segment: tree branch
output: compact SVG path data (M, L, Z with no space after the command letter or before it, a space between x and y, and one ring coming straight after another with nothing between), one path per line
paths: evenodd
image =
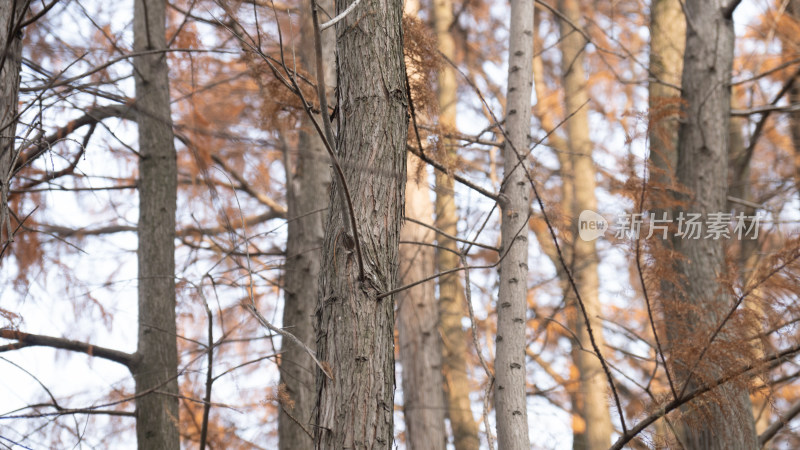
M39 346L78 352L120 363L130 369L135 361L135 355L78 341L55 337L25 333L20 331L5 328L0 330L0 338L19 341L16 343L0 346L0 353L26 347Z

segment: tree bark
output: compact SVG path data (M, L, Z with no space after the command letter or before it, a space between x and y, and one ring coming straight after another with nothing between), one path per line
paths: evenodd
M330 162L322 140L309 119L304 119L300 130L297 157L293 168L289 155L285 159L287 163L287 196L288 228L286 269L284 294L283 327L313 350L316 346L313 316L317 301L319 284L310 281L319 279L321 271L321 249L323 244L325 211L327 207L331 179ZM306 431L311 431L312 412L315 402L315 381L316 367L310 356L296 344L288 340L282 340L280 372L282 388L289 398L281 402L282 411L279 416L279 449L286 450L310 447L314 442ZM299 55L304 66L314 75L316 66L314 37L310 1L304 1L304 11L303 32L300 37ZM330 28L322 33L321 37L324 78L327 84L335 82L335 30ZM319 5L326 10L333 11L333 0L319 0ZM317 121L321 123L321 118L318 114Z
M341 122L337 145L337 151L352 202L358 235L354 236L349 224L349 212L342 199L343 183L334 177L331 205L324 238L320 298L317 308L317 345L319 358L330 366L332 380L318 370L315 439L316 449L369 448L391 448L393 437L394 382L394 308L392 296L378 299L378 295L396 287L399 235L403 212L406 171L406 143L408 123L401 21L402 1L363 0L354 11L336 25L339 85L338 94ZM350 1L338 0L337 11L345 11ZM363 278L360 273L359 244L363 261Z
M140 151L138 249L139 285L138 294L139 320L137 362L133 368L137 396L136 411L138 448L167 450L179 448L176 319L175 311L174 252L177 173L177 163L170 111L170 99L167 62L165 52L134 57L137 120ZM134 13L134 52L166 49L165 20L165 0L135 0Z
M447 400L447 414L450 420L456 450L475 450L479 449L478 426L471 409L470 390L467 367L469 335L463 328L462 321L466 314L466 300L459 272L439 277L439 303L442 339L442 353L445 395ZM439 109L439 125L444 132L456 132L457 83L455 69L445 62L437 74L437 97ZM454 196L454 181L451 176L437 171L435 175L436 191L436 212L435 227L452 236L458 235L457 223L459 219ZM433 25L437 38L437 45L440 52L451 61L455 59L455 43L449 28L454 20L452 0L433 0ZM457 242L442 235L437 235L437 243L441 248L436 251L436 271L441 273L459 266ZM446 167L452 167L456 163L458 143L449 139L441 138L439 152L441 160Z
M682 82L682 98L685 103L685 120L680 124L678 146L677 180L688 192L686 211L704 214L726 212L728 153L730 113L730 84L735 40L732 20L723 14L728 1L687 0L684 7L688 20ZM674 265L683 283L675 288L676 304L665 308L666 321L681 327L668 327L668 338L673 347L673 369L680 391L694 367L698 349L691 344L704 346L730 307L731 299L727 289L720 285L718 278L725 270L723 242L717 238L683 239L675 237L672 244L681 257ZM684 407L681 422L681 440L686 449L751 449L759 448L747 389L727 383L713 391L714 399L701 398ZM718 343L706 355L695 371L687 389L688 393L703 380L718 377L735 362L719 351L719 344L729 343L728 349L735 348L730 333L724 332L716 337Z
M603 348L604 342L600 318L601 308L599 300L598 259L595 241L584 241L578 237L578 217L583 210L595 211L598 207L595 194L596 176L592 158L592 144L589 133L587 81L583 65L586 39L567 22L560 20L562 63L562 73L566 113L572 115L566 124L567 140L571 170L562 182L571 183L572 201L569 206L572 218L573 240L570 263L576 285L580 292L598 347ZM584 427L573 430L573 449L606 449L610 444L612 428L607 397L607 382L599 358L592 353L581 350L592 347L586 324L571 286L565 285L565 295L570 326L574 331L578 341L574 343L573 357L579 376L579 387L573 397L573 409L582 417ZM558 4L560 12L573 24L580 24L581 12L578 0L561 0Z
M800 110L789 113L791 139L794 149L795 181L796 187L800 193ZM800 104L800 75L795 77L789 92L789 105L795 105ZM800 53L800 46L795 35L795 40L787 39L783 42L784 47L783 50L787 57L796 56ZM787 12L793 20L800 24L800 0L789 0L787 7Z
M12 33L20 21L24 10L25 2L21 0L15 2L6 0L0 3L0 53L0 58L2 62L0 66L0 249L4 246L8 240L12 239L11 233L12 229L9 219L8 198L14 159L16 126L17 122L20 75L22 59L22 33Z
M526 175L526 164L530 135L533 46L533 0L511 0L508 84L506 111L506 128L508 139L503 147L504 167L504 178L501 190L501 246L506 256L500 261L500 282L497 306L497 313L495 402L497 423L498 443L500 449L529 449L527 410L525 335L527 321L528 221L530 214L531 188Z
M397 305L400 358L402 365L403 406L406 429L406 443L410 450L445 450L447 438L445 431L445 402L442 386L442 359L441 344L438 329L439 313L435 295L435 284L428 282L398 293ZM409 221L403 224L400 236L400 277L402 285L417 281L434 273L435 259L434 248L423 244L433 244L433 230ZM406 217L428 223L432 220L433 208L424 165L417 157L408 154L408 177L406 185Z
M661 218L666 213L668 218L674 219L672 212L672 192L675 187L675 172L677 164L678 132L681 104L681 94L680 87L683 64L686 30L686 23L680 0L654 0L651 6L649 68L650 81L648 85L649 118L648 129L649 150L647 195L654 206L651 210L652 217ZM654 430L656 444L665 446L671 439L667 419L663 418L656 423ZM671 298L673 290L670 282L660 281L660 287L653 297L662 306L665 300ZM661 246L668 248L672 245L669 240L659 239L648 243L649 246ZM667 268L672 264L665 261Z

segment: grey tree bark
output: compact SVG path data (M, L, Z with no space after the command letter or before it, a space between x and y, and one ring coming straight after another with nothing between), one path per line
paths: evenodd
M527 177L526 157L530 141L534 14L534 0L511 0L508 84L506 111L506 129L508 137L503 149L504 165L504 178L501 190L501 246L506 256L500 261L500 284L497 305L497 312L495 404L497 423L498 444L500 449L530 449L530 443L528 435L527 408L525 335L527 314L528 237L528 224L531 196L531 189Z
M604 344L602 323L600 319L601 307L599 297L598 258L595 241L584 241L578 237L578 217L583 210L597 210L597 202L595 194L596 176L592 158L592 143L589 136L588 100L587 81L583 65L586 41L582 34L573 29L571 24L561 20L560 25L561 32L562 72L566 113L572 115L566 124L567 140L570 163L564 183L571 183L572 200L569 206L573 222L573 242L570 263L576 285L579 290L598 346L603 349ZM608 402L608 384L600 362L596 355L582 350L592 347L586 324L570 285L564 283L571 329L572 327L578 340L574 343L573 358L579 374L579 388L573 396L573 408L583 419L583 429L574 429L573 449L606 449L610 444L612 428ZM559 11L573 24L580 24L581 12L578 0L561 0L558 4Z
M685 120L680 124L678 145L677 180L688 192L686 211L704 214L726 211L731 75L735 39L732 20L727 13L728 1L687 0L685 4L687 26L682 85L682 98L685 103ZM676 304L665 308L665 320L676 325L668 327L668 338L673 348L673 365L680 391L694 366L697 350L690 350L680 344L690 336L703 336L698 342L705 343L731 306L731 299L726 289L720 286L718 276L725 271L723 240L706 238L696 239L673 238L674 250L684 258L676 260L675 267L683 282L675 290ZM747 389L729 383L714 390L715 401L704 399L695 400L683 409L680 431L682 444L688 449L750 449L759 448ZM733 361L713 348L699 365L687 387L688 392L703 379L719 377ZM715 339L723 343L733 338L726 331Z
M140 158L139 168L138 277L139 281L138 298L139 318L137 360L132 369L136 387L136 413L138 448L167 450L180 448L178 425L178 402L176 322L175 308L176 302L174 275L174 250L177 177L177 163L170 111L170 98L166 52L134 57L137 117ZM165 21L166 7L165 0L134 0L134 52L166 49Z
M304 118L299 137L297 156L292 168L292 159L288 154L285 159L287 168L287 199L288 225L287 251L284 293L283 327L310 348L315 350L314 311L316 307L319 285L313 281L319 279L321 268L321 249L323 244L325 211L328 206L328 198L331 179L330 161L322 140L309 119ZM315 402L315 383L316 367L310 356L295 343L288 340L282 340L280 372L282 386L289 397L288 402L281 402L282 410L279 416L279 449L286 450L310 447L314 442L306 431L311 431L312 413ZM313 75L316 67L314 39L310 1L305 1L299 55L304 67ZM335 83L335 31L330 27L321 34L322 53L326 84ZM326 10L333 11L333 0L322 0L317 3Z
M438 330L439 314L435 293L435 284L428 282L398 293L397 302L399 353L402 367L403 405L406 429L406 443L410 450L445 450L447 438L445 428L445 400L442 388L442 359L441 344ZM434 241L433 230L406 220L402 227L400 237L400 280L403 285L420 280L435 272L434 249L430 246ZM424 164L416 157L409 153L407 162L408 172L406 191L405 217L428 223L432 221L433 209ZM421 180L415 176L421 173Z
M791 139L794 149L795 181L796 187L800 192L800 111L795 111L789 114ZM795 105L800 104L800 75L797 75L789 91L789 104ZM787 5L787 11L796 22L800 23L800 0L790 0ZM795 38L792 42L789 38L785 40L783 50L785 54L791 55L800 53L800 45Z
M12 239L12 230L9 217L8 204L8 197L14 158L16 125L17 121L20 76L22 57L22 33L12 33L19 23L25 7L25 2L21 0L13 1L6 1L0 3L0 53L0 70L0 248L6 244L7 240Z
M447 414L450 420L456 450L475 450L479 449L478 426L471 410L470 391L467 362L469 335L463 328L462 320L466 315L466 300L460 273L455 272L439 278L439 303L442 339L442 353L445 395L447 402ZM457 83L455 69L445 62L437 74L437 98L439 109L439 125L444 131L456 132ZM437 171L435 175L436 189L436 227L452 236L457 236L459 218L454 195L454 181L451 176ZM452 0L434 0L432 4L433 27L437 38L437 46L440 52L451 61L455 59L455 43L450 30L454 17ZM436 251L436 271L442 273L459 266L457 242L442 235L437 235L437 243L441 248ZM446 167L453 167L456 162L458 142L445 138L440 141L439 156Z
M323 248L323 265L319 302L317 308L317 356L330 367L331 379L318 370L315 439L316 449L391 448L393 437L394 378L394 305L392 296L378 298L380 294L396 287L399 235L403 213L406 173L406 143L408 123L401 21L403 6L401 1L363 0L356 9L336 25L337 47L338 97L341 121L336 149L352 201L358 236L353 236L348 224L350 212L341 200L344 187L340 179L334 178ZM350 0L338 0L336 10L344 11ZM363 277L360 272L359 245L363 262Z

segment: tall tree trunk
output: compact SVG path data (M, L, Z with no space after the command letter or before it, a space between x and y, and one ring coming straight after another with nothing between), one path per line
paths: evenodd
M15 137L18 108L18 100L22 54L22 33L12 33L21 20L26 2L22 0L11 1L7 0L0 2L0 52L6 51L0 54L0 98L0 249L12 238L8 207L8 200L15 146Z
M137 116L140 158L139 191L138 254L139 282L138 297L139 319L137 362L133 370L137 394L136 411L138 447L142 449L179 449L176 319L175 310L176 305L174 252L177 175L177 162L170 110L170 98L166 52L134 57ZM165 0L135 0L134 13L134 52L166 49L165 20Z
M687 29L682 84L682 96L687 113L679 129L677 180L688 192L686 211L703 214L705 220L709 213L726 212L728 155L730 112L730 83L735 39L732 20L726 14L727 1L686 0L685 11L690 20ZM668 337L673 347L673 364L679 389L686 383L698 352L697 347L687 348L686 343L703 346L729 309L732 302L728 290L720 286L718 278L725 270L723 242L717 238L681 239L676 236L673 240L675 251L683 257L674 264L682 282L675 290L676 304L665 308L666 321L681 325L680 335L673 327L668 327ZM732 384L726 384L714 390L715 399L701 398L683 408L682 427L682 442L687 449L752 449L758 447L750 400L746 389ZM719 351L719 345L715 345L699 365L688 386L687 392L697 386L702 379L713 379L721 375L734 362ZM727 331L716 337L719 344L734 339Z
M399 354L402 367L403 403L407 447L412 450L444 450L447 442L445 423L445 398L443 389L441 340L439 332L439 308L435 293L435 284L428 282L398 293L397 306L397 318L399 345ZM406 285L424 278L435 272L435 251L432 245L435 237L433 230L407 220L401 228L400 263L400 284ZM427 173L421 160L409 153L407 161L407 171L405 216L429 224L433 219L433 206L430 195ZM415 0L405 0L404 13L407 17L416 17L419 12L419 2ZM417 76L417 69L410 60L406 60L408 76L412 79Z
M583 210L596 210L597 204L595 193L596 175L592 159L592 145L589 134L587 83L583 65L586 39L568 23L560 21L561 34L562 68L566 113L573 115L566 123L567 138L572 170L562 182L572 184L571 216L573 220L573 246L571 254L571 268L598 346L603 349L604 342L600 318L601 308L599 300L598 258L595 241L585 241L578 237L578 217ZM577 299L568 285L565 294L571 326L578 340L574 345L573 355L580 379L573 407L583 419L585 428L574 430L573 449L606 449L610 444L612 428L607 397L607 383L599 358L592 353L581 350L592 347L586 324L577 304ZM581 12L578 0L562 0L558 3L560 12L575 25L581 22Z
M796 187L800 192L800 111L794 111L789 114L791 139L794 149L795 181ZM797 75L789 91L789 104L794 105L800 104L800 75ZM786 39L783 44L784 45L783 52L787 55L787 59L793 55L796 57L800 52L800 46L795 35L795 40ZM800 25L800 0L789 0L787 7L787 12L796 23Z
M526 373L526 344L525 333L527 325L528 221L530 214L531 189L527 177L527 156L530 138L533 44L533 0L511 0L511 13L507 102L506 107L506 128L509 140L503 147L504 167L504 178L501 190L503 197L501 203L501 242L505 256L500 263L500 282L497 306L498 319L496 340L495 383L495 401L499 449L530 449L530 443L528 435Z
M319 358L330 366L332 380L318 370L315 439L316 449L369 448L388 448L392 446L394 397L394 311L393 296L377 297L396 287L399 235L403 212L406 171L406 142L408 126L402 27L402 1L363 0L358 8L336 25L339 84L338 93L341 122L337 145L337 151L352 202L358 236L352 236L348 209L342 200L344 187L340 179L334 177L332 199L324 240L320 298L317 308L317 345ZM338 0L336 11L344 11L351 1ZM363 258L363 276L360 272L359 257Z
M661 218L666 214L668 218L672 218L671 202L671 191L675 186L675 172L677 164L678 131L681 105L681 94L680 87L683 64L686 30L686 23L680 0L654 0L651 4L649 71L650 79L648 86L649 118L648 130L649 152L647 195L655 206L651 209L652 217ZM663 417L655 426L655 440L658 445L666 445L670 440L668 433L671 428ZM663 280L655 296L659 304L664 305L664 300L672 296L673 289L669 282ZM670 240L659 240L648 243L652 245L671 246Z
M292 160L287 154L287 198L288 230L283 321L283 327L313 350L316 346L313 316L317 301L319 285L309 280L319 280L321 269L321 249L323 244L325 211L328 205L328 198L331 179L330 163L324 144L309 119L305 119L299 134L297 158L292 167ZM288 402L282 402L282 410L279 416L279 449L286 450L310 447L314 441L305 431L311 431L311 421L315 398L315 381L316 367L311 357L294 342L282 340L280 372L282 386L289 397ZM310 1L305 1L303 28L300 38L299 54L304 66L313 74L316 66L314 37ZM324 31L321 39L324 76L327 85L335 81L335 31L331 28ZM327 11L333 11L333 0L319 0L319 5ZM321 116L316 118L321 124Z
M400 355L402 366L403 408L406 427L406 440L409 450L445 450L447 438L445 431L445 401L442 389L442 357L438 326L439 313L435 295L435 284L423 283L398 294L397 306ZM433 244L433 231L410 221L405 221L401 230L400 261L400 280L403 285L422 279L434 272L435 260L434 249L426 244ZM433 209L424 165L420 171L421 160L409 153L405 213L406 217L429 223L432 219ZM421 180L415 177L421 173Z
M677 161L677 150L680 103L680 86L684 55L686 24L680 0L654 0L651 6L650 43L650 54L649 71L652 79L648 85L649 103L649 120L648 135L650 146L650 180L656 184L647 188L651 191L657 190L661 191L673 183Z
M447 410L453 432L455 450L475 450L479 449L478 426L472 413L469 395L471 391L467 374L467 361L469 336L461 324L466 312L466 301L459 272L439 277L439 300L442 341L442 354ZM455 69L445 62L438 73L437 81L438 87L437 93L439 108L439 125L446 132L456 132L457 83ZM458 214L455 203L453 178L437 171L435 175L436 189L436 227L452 236L457 236ZM454 20L452 0L433 0L433 26L436 33L439 52L451 60L455 60L455 43L449 28ZM443 248L436 251L436 268L439 273L458 267L457 242L438 234L436 243ZM448 168L455 164L458 142L448 139L441 139L439 148L442 161Z

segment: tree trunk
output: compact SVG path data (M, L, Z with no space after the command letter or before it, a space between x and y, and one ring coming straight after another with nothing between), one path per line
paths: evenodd
M342 449L391 448L393 437L394 382L394 305L392 296L377 298L380 294L396 287L399 235L403 212L406 171L406 143L408 123L401 22L402 1L363 0L357 8L336 25L339 85L338 94L341 123L337 145L337 151L352 202L357 231L357 237L350 228L349 211L342 200L344 187L340 179L334 177L332 199L324 240L320 298L316 311L318 357L330 367L332 380L318 370L315 439L316 449ZM338 0L336 11L345 11L350 1ZM363 277L360 271L359 256L363 257Z
M568 23L560 21L561 34L562 68L566 113L573 115L566 123L567 139L572 169L563 183L572 183L572 201L570 207L573 224L573 245L570 263L576 285L580 292L598 346L603 349L604 343L600 313L598 267L598 257L594 240L584 241L578 237L578 217L583 210L595 211L598 207L595 195L596 177L592 159L592 145L589 134L587 83L583 65L586 39ZM581 350L592 347L586 324L571 286L567 285L565 294L570 325L578 339L573 355L580 379L573 409L582 417L585 428L574 430L573 449L606 449L610 444L612 428L607 397L607 383L599 358L592 353ZM574 24L580 24L581 12L578 0L561 0L558 5L560 12Z
M511 0L511 9L508 82L506 112L506 129L509 140L505 142L503 150L504 164L504 178L501 190L501 242L505 256L500 263L500 282L497 306L497 314L495 403L499 449L530 449L530 442L528 437L526 371L526 349L528 250L528 221L530 214L531 188L527 178L527 155L530 138L533 43L533 24L534 2L530 0Z
M136 406L138 449L179 449L176 323L175 306L174 257L177 163L170 109L168 70L165 52L134 57L138 131L140 152L138 250L139 284L138 295L139 321L137 361L133 369L137 395ZM166 49L165 22L165 0L135 0L134 15L134 52Z
M662 192L674 182L674 176L677 163L677 149L680 103L680 90L675 88L680 87L684 53L686 26L684 15L679 0L654 0L651 6L650 43L650 54L649 71L652 78L648 86L649 100L649 122L648 135L650 146L649 168L651 185L647 187L651 195L655 191Z
M794 150L795 180L796 187L800 193L800 110L789 113L791 140ZM800 105L800 75L797 75L789 91L789 105ZM784 46L783 50L787 57L796 56L800 53L800 43L797 42L796 35L794 40L786 39L783 44ZM789 0L787 7L787 12L794 21L800 24L800 0Z
M686 0L685 11L690 20L687 29L682 84L682 96L687 113L679 129L677 180L688 192L686 211L703 214L704 221L710 213L726 212L730 101L730 85L734 45L733 22L723 13L728 1ZM675 250L683 258L676 261L675 266L682 282L675 290L676 304L665 308L667 322L678 326L668 328L668 337L673 347L673 364L679 388L685 384L700 350L728 311L732 302L728 290L720 285L718 278L725 270L723 242L717 238L683 239L675 237L673 241ZM748 390L740 386L727 384L712 391L713 398L700 398L682 409L682 442L687 449L753 449L758 447ZM703 380L712 379L731 369L737 355L725 356L737 347L728 331L716 337L717 342L694 371L688 392ZM718 351L727 342L726 353Z
M429 281L399 293L397 303L399 346L402 368L403 406L406 428L406 442L410 450L445 450L447 438L445 431L445 405L442 387L442 357L438 326L439 313L435 295L435 285ZM400 277L402 286L424 278L435 272L434 248L423 244L433 244L433 231L412 222L405 222L401 230L400 261ZM422 163L417 157L408 154L408 177L406 187L406 216L428 223L432 220L433 210L425 169L418 169ZM416 179L417 174L421 174L421 179Z
M13 2L6 0L0 3L0 52L5 50L5 54L0 53L0 121L0 249L4 246L8 240L12 239L11 233L12 229L9 221L8 200L15 146L15 138L18 109L18 100L22 54L22 33L12 34L12 30L18 25L24 10L25 1L19 0Z
M321 269L321 249L323 244L325 211L327 207L331 179L330 162L322 140L310 121L305 119L299 134L297 158L292 168L290 156L285 157L287 164L287 195L288 229L283 327L312 349L316 347L313 317L318 295L318 284L310 281L319 280ZM286 450L310 447L314 440L305 432L313 430L310 424L315 400L315 379L316 367L310 356L296 344L288 340L282 340L280 368L281 384L289 398L281 402L282 410L279 416L279 449ZM304 17L299 54L304 66L314 75L316 65L314 39L310 0L304 3ZM322 53L326 84L335 83L335 31L331 28L322 32ZM326 10L333 11L333 0L320 0L319 5ZM316 118L321 124L321 116Z
M652 217L661 218L666 213L668 218L674 219L672 212L671 189L675 188L675 172L677 164L678 131L681 105L681 97L680 87L685 45L686 25L684 14L679 0L654 0L651 6L649 72L651 80L648 85L649 118L648 129L649 151L647 195L654 206L651 210ZM658 445L665 445L672 440L668 432L672 429L666 422L666 418L661 418L654 427L655 440ZM665 300L672 297L673 288L669 282L662 281L658 290L653 295L658 305L663 305ZM647 243L651 246L663 246L667 248L672 245L669 240L658 239ZM665 261L667 268L671 263Z
M442 353L445 394L447 401L447 414L450 420L456 450L475 450L479 449L478 427L471 410L470 391L467 368L469 335L463 328L462 323L466 310L466 301L459 272L439 277L439 301L442 341ZM438 72L437 82L438 86L439 125L446 132L456 132L457 81L454 68L445 62ZM436 227L452 236L457 236L458 214L455 203L453 178L437 171L435 175L436 191ZM453 19L453 0L433 0L433 23L439 51L452 61L455 57L455 44L450 29ZM436 251L436 268L439 273L458 267L460 258L452 251L458 251L457 242L438 234L436 243L442 248ZM440 141L440 157L445 166L451 167L456 163L458 142L443 138Z

